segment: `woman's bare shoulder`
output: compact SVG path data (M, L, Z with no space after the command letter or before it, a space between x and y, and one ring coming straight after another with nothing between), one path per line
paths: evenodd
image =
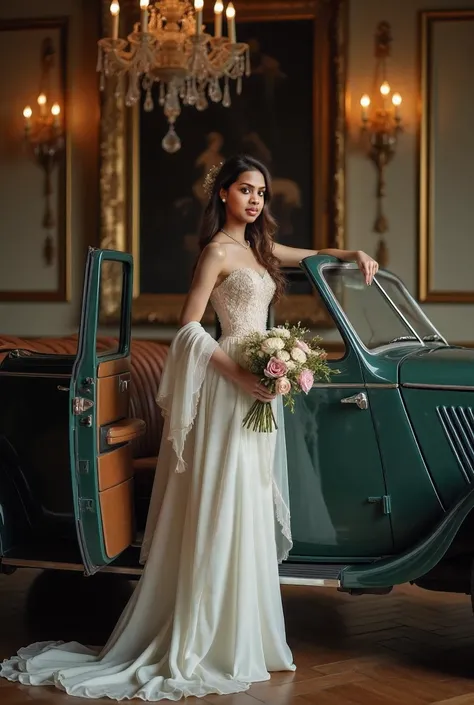
M225 265L226 257L226 249L221 243L213 241L203 248L198 260L196 270L201 275L211 275L217 277L220 273Z
M225 259L227 254L225 245L218 241L214 240L207 245L203 249L200 256L200 262L213 263L218 263L222 264Z

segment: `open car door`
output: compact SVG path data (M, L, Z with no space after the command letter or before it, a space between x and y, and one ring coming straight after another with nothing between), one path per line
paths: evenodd
M72 374L70 393L70 462L77 534L86 575L90 575L111 562L131 544L134 535L133 470L131 442L146 431L143 420L129 418L131 325L133 262L131 255L119 251L91 249L87 257L77 355ZM106 269L121 268L121 305L117 312L118 340L113 339L102 349L98 346L97 333Z

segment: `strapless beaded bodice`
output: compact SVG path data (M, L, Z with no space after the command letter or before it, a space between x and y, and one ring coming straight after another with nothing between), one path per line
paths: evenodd
M239 268L231 272L211 294L210 301L219 319L223 337L241 337L255 331L266 331L268 309L275 291L275 283L267 271L263 275L251 268Z

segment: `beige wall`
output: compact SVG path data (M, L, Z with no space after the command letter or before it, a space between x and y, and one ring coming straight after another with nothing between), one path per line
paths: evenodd
M64 334L76 331L80 306L86 242L94 242L98 231L97 154L99 104L95 68L98 3L94 0L16 0L0 3L0 19L54 17L69 16L68 69L68 94L67 104L71 141L72 202L71 224L72 236L72 299L70 303L14 303L0 302L0 332L21 335L47 335ZM37 202L31 204L23 199L22 180L18 175L18 183L8 191L8 203L6 192L0 193L0 212L12 212L12 199L18 199L13 205L18 214L17 226L22 238L31 237L22 243L26 269L42 268L39 245L45 238L40 226L43 205L40 172L36 165L23 163L21 171L24 177L30 179L28 189L32 193L37 183L38 193ZM9 104L11 114L10 139L22 141L22 114L16 108L17 96L2 95L2 119L7 120ZM35 96L38 90L39 74L39 54L37 75L22 76L21 94ZM4 66L3 71L13 71L14 67ZM37 242L30 234L37 234ZM32 85L25 86L25 80Z
M472 0L431 0L427 5L415 0L351 0L348 87L348 111L353 137L358 129L360 95L371 88L373 65L373 34L378 21L385 19L391 23L394 36L393 56L391 64L391 81L404 96L403 113L407 128L400 141L397 156L387 171L387 193L386 211L390 225L388 239L391 269L402 277L411 291L415 293L416 279L417 206L417 106L418 84L417 47L417 17L419 9L472 7ZM0 304L0 333L42 335L67 333L76 330L82 283L84 252L84 243L93 239L97 231L98 210L95 178L98 105L95 71L94 6L99 4L91 0L15 0L10 11L6 9L7 3L0 5L0 16L31 17L39 16L39 6L43 15L71 15L70 47L70 96L69 111L72 134L72 152L73 298L70 304ZM373 166L350 139L347 160L347 220L348 246L374 253L377 237L371 232L375 205L374 197L375 177ZM463 305L432 304L426 306L427 313L451 341L474 341L474 306ZM135 331L140 336L154 335L147 328ZM163 331L162 335L169 336L171 331Z
M348 84L348 116L351 127L351 137L347 162L347 230L349 247L363 249L372 254L375 250L377 238L372 231L375 203L375 171L371 162L357 149L355 137L358 129L360 114L359 98L362 94L371 91L373 76L373 37L376 25L381 19L390 22L394 38L389 78L392 86L402 94L405 131L400 140L396 157L386 171L387 195L385 207L390 227L387 237L390 255L389 268L402 278L411 292L416 295L417 260L416 253L418 232L417 213L417 130L418 126L417 103L419 93L418 76L418 11L422 10L474 8L472 0L396 0L350 0L350 30ZM474 341L474 306L465 304L437 304L424 305L425 312L450 341ZM451 239L452 233L445 233ZM457 129L454 123L450 128ZM471 291L474 286L473 276Z

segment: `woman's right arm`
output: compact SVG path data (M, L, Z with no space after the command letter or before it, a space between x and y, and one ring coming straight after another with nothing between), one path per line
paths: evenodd
M180 327L194 321L200 322L206 309L210 296L218 278L223 269L226 255L225 248L216 243L211 243L203 251L197 265L189 293L186 298L180 317ZM219 373L236 384L249 394L262 401L269 401L275 397L260 381L258 377L238 364L220 348L217 348L213 354L210 361Z

